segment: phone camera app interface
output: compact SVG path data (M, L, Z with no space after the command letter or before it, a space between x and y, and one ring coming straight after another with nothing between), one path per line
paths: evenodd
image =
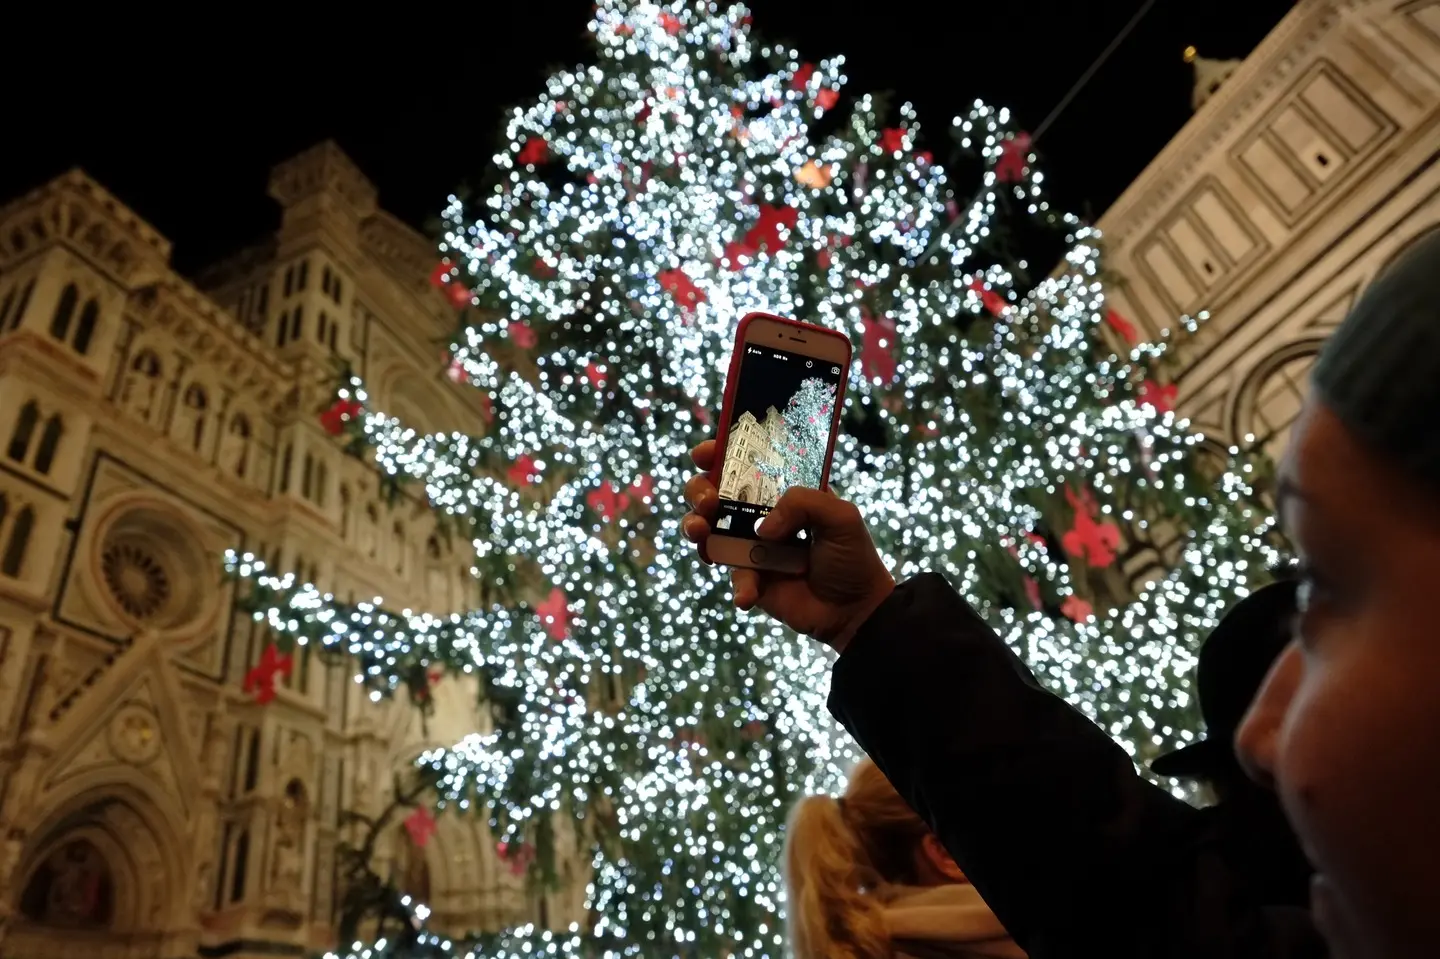
M749 344L742 359L719 488L720 508L715 530L726 535L755 539L759 525L790 486L819 488L828 449L842 367L801 354ZM795 541L805 542L803 530Z

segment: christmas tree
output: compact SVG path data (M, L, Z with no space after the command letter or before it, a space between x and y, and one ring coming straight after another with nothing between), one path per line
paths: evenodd
M511 113L487 184L447 207L434 283L459 310L451 376L485 392L491 414L475 435L421 433L373 408L361 381L347 381L325 424L399 483L413 484L474 552L486 604L462 615L436 616L340 602L248 556L229 556L230 572L248 583L245 604L287 644L316 643L357 660L357 677L376 698L405 691L422 706L436 669L476 678L494 727L420 761L442 808L487 816L503 847L539 883L551 878L556 815L574 820L593 871L590 925L560 933L524 928L457 941L425 932L405 938L405 955L780 956L784 904L776 866L786 811L797 794L836 787L856 755L824 709L829 661L819 647L733 609L724 573L701 566L678 534L689 447L710 434L738 319L754 309L795 316L846 331L858 347L832 485L860 505L896 574L943 571L1046 680L1141 755L1184 740L1196 725L1183 678L1216 614L1264 573L1271 522L1253 499L1257 468L1227 454L1207 466L1160 380L1164 351L1106 308L1097 234L1046 201L1029 142L1004 113L977 103L927 150L913 112L871 96L842 97L843 60L813 62L755 37L745 10L602 0L591 23L597 62L552 76L538 100ZM1013 250L1035 233L1053 233L1065 253L1061 268L1040 279ZM786 409L787 434L813 472L808 414L827 401L813 389ZM390 942L355 947L356 956L394 952Z
M779 459L778 464L762 463L757 467L761 473L777 480L778 493L782 495L792 485L819 488L822 477L831 421L836 399L836 388L818 377L804 380L789 401L783 415L784 433L774 439L773 448Z

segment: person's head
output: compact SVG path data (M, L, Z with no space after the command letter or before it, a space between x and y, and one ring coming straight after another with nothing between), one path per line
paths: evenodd
M881 902L874 893L886 885L928 886L965 882L964 875L918 815L914 813L874 763L867 759L854 768L843 797L812 796L802 799L791 813L785 841L784 864L791 945L797 959L868 959L892 955Z
M1207 732L1202 739L1155 759L1150 766L1157 775L1194 781L1208 786L1220 802L1250 793L1255 787L1246 777L1235 752L1235 732L1274 661L1288 643L1295 610L1296 582L1283 580L1258 589L1229 609L1200 649L1193 686Z
M1434 824L1440 801L1440 627L1436 601L1440 596L1440 230L1415 244L1373 284L1331 339L1315 368L1312 391L1281 467L1278 508L1304 567L1296 640L1278 659L1237 736L1242 757L1262 780L1272 779L1318 873L1314 887L1315 916L1337 957L1400 959L1440 951L1440 840Z

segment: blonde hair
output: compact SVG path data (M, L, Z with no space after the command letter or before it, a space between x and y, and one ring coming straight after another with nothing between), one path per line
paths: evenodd
M784 865L790 938L795 959L890 959L893 953L881 903L872 894L881 883L916 883L917 852L929 828L911 809L872 761L866 759L854 768L842 799L822 795L803 798L791 812L785 842Z

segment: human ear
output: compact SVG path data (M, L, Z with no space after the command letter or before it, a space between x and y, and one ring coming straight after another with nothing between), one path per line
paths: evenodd
M921 849L922 855L931 867L940 875L951 882L962 883L967 881L964 873L933 834L928 834L923 838Z

